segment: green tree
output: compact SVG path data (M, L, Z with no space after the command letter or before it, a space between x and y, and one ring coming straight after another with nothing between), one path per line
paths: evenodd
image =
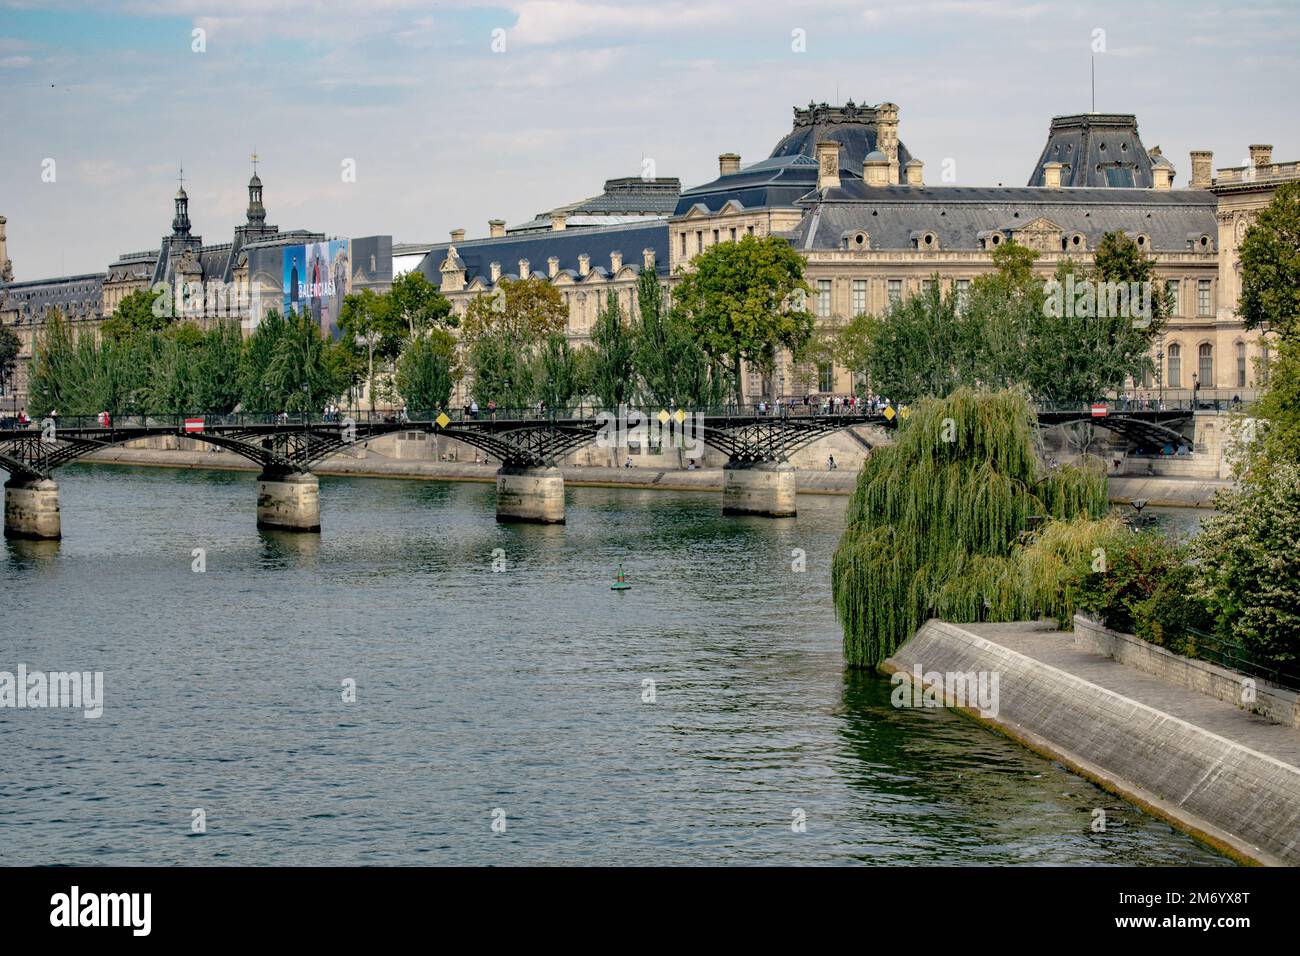
M1215 497L1216 514L1203 522L1200 533L1192 541L1201 592L1207 595L1217 618L1217 631L1242 645L1254 658L1294 666L1300 662L1300 550L1295 544L1300 540L1300 467L1292 461L1274 463L1264 481L1248 480L1239 488Z
M1270 203L1262 210L1246 233L1240 248L1241 272L1241 288L1238 310L1248 329L1263 328L1287 337L1297 331L1297 318L1300 314L1300 183L1292 182L1278 187Z
M51 309L45 314L44 322L33 343L33 355L29 376L29 412L36 418L67 408L76 367L76 343L70 326L59 309Z
M417 415L428 413L433 417L448 407L455 382L460 378L460 372L456 358L456 343L452 335L443 329L431 327L408 343L397 363L396 385L409 411Z
M514 342L504 331L479 336L469 345L468 352L469 364L472 374L471 396L482 408L494 401L500 409L523 409L533 405L535 389L535 367L521 344Z
M877 448L867 460L848 508L848 524L832 562L832 588L850 667L875 667L932 616L955 622L1024 620L1039 612L1058 613L1060 598L1056 575L1041 572L1041 563L1030 563L1022 535L1037 515L1067 521L1080 517L1099 519L1107 507L1105 473L1095 465L1046 469L1034 452L1034 415L1025 396L1009 391L983 395L963 388L944 399L921 402L901 426L894 444Z
M582 378L584 370L578 352L572 349L566 336L562 333L554 333L546 339L540 354L540 366L537 377L538 398L542 401L548 411L559 412L570 407L572 400L582 392L584 385Z
M21 340L12 330L0 325L0 393L8 390L12 382L14 372L16 368L17 358L21 350Z
M530 406L536 401L537 354L550 335L563 332L567 324L568 312L560 292L549 282L531 277L519 280L502 279L491 293L481 293L469 302L461 327L462 341L466 346L473 382L470 393L481 406L494 400L500 408L522 408Z
M323 335L316 320L308 312L292 314L284 320L284 327L275 344L262 379L271 409L293 412L316 412L326 401L339 397L347 385L337 375L337 365L329 360L330 344Z
M266 377L281 340L287 332L288 322L277 310L271 309L265 315L243 345L239 382L239 389L244 410L252 412L270 413L282 410L276 407L278 400L273 398Z
M407 337L413 339L420 333L436 326L455 327L457 320L451 311L451 304L419 270L412 270L394 279L389 291L385 293L392 319L405 325Z
M674 300L689 323L695 338L714 361L726 362L732 371L737 405L743 402L740 371L742 359L769 373L773 367L778 349L798 350L812 333L814 322L812 314L793 303L797 293L809 294L811 290L804 279L805 260L781 237L745 237L735 242L719 243L696 256L674 292Z
M696 340L689 323L679 309L667 307L658 275L649 269L639 275L637 293L639 318L632 328L634 351L632 362L639 381L638 398L660 409L675 403L679 408L720 405L730 390L730 384L723 370L719 369Z
M238 405L241 397L240 382L243 339L239 322L235 320L223 320L205 333L200 348L200 357L196 364L193 386L195 410L215 414L229 414Z
M408 318L396 309L390 296L365 289L345 297L340 313L339 325L343 347L352 353L354 361L347 364L350 384L357 385L359 369L364 368L364 379L368 385L371 411L374 411L377 388L375 372L377 359L382 366L393 361L400 353L409 333ZM414 325L415 317L413 312L409 324Z
M130 293L119 302L112 315L102 323L100 333L102 338L120 340L154 332L160 332L171 324L172 319L169 306L170 300L166 292L141 289Z
M635 386L633 362L635 345L631 331L624 319L615 293L610 291L592 329L592 343L594 351L592 389L600 403L607 408L616 408L630 401Z

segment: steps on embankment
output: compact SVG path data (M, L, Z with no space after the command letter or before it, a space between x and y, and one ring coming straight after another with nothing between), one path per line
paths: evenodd
M1271 865L1300 865L1300 730L1271 722L1234 705L1118 662L1043 622L956 625L932 619L884 664L883 670L913 675L917 665L924 672L998 674L997 706L984 715L969 706L963 711L1241 860Z

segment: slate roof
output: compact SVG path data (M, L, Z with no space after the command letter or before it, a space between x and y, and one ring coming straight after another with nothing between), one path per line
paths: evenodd
M605 181L602 193L540 213L532 220L509 229L510 233L552 229L551 216L561 213L566 214L566 228L616 224L637 221L647 218L666 217L673 213L681 190L680 180L674 177L663 177L647 180L637 177L622 177Z
M1041 186L1044 181L1043 164L1053 161L1062 163L1061 185L1074 187L1148 188L1153 185L1152 162L1138 135L1136 117L1132 114L1111 114L1090 113L1052 117L1048 140L1029 180L1029 186Z
M867 232L872 250L914 248L913 235L920 230L936 232L941 250L980 249L979 234L1018 228L1042 217L1060 226L1064 234L1083 233L1089 250L1095 249L1105 232L1122 230L1133 236L1142 233L1150 236L1153 251L1192 251L1188 236L1217 236L1216 197L1208 191L1099 188L1052 190L1032 187L868 186L851 180L819 197L814 191L798 204L810 210L790 236L796 249L843 249L843 235L859 230Z
M610 251L622 251L624 264L639 270L642 264L642 251L649 247L655 250L656 273L667 276L669 266L668 229L665 220L605 227L508 235L502 238L469 240L457 243L441 243L433 247L418 268L435 285L441 285L440 267L447 257L448 248L453 245L465 266L467 283L480 276L489 282L491 262L499 262L504 277L518 271L519 259L529 259L530 270L546 272L549 257L558 256L560 270L579 270L579 255L589 254L592 271L610 266Z
M795 108L795 119L793 128L774 148L769 157L778 158L800 155L815 159L816 142L833 141L841 144L839 157L841 172L861 177L864 161L868 154L878 149L878 130L875 108L866 105L856 106L850 101L840 107L810 104L808 109ZM913 157L901 141L897 144L900 169Z
M684 191L677 203L675 215L682 215L698 204L702 205L710 212L716 212L729 201L737 201L747 208L756 208L774 206L790 206L817 186L818 168L815 160L802 155L771 158L743 167L736 173L722 176L708 183Z
M100 317L105 273L96 273L50 279L8 283L0 287L0 298L3 302L2 308L6 311L15 310L17 323L31 322L41 317L48 309L57 308L67 317Z

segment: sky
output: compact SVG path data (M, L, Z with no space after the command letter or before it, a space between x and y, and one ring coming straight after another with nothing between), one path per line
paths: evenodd
M251 153L257 151L269 223L341 236L391 234L395 241L442 241L459 226L473 239L487 234L489 218L518 224L545 210L600 192L604 179L653 172L693 186L716 177L718 153L738 151L744 164L762 159L791 127L792 106L848 100L900 105L900 138L934 182L949 159L959 185L1026 184L1055 115L1089 110L1091 64L1095 63L1097 110L1135 113L1146 148L1159 145L1177 168L1176 187L1187 183L1192 148L1213 149L1215 167L1241 165L1250 143L1272 143L1276 160L1299 160L1300 4L1295 0L1066 3L960 0L780 3L727 0L529 0L491 3L394 0L102 0L96 3L0 0L0 215L7 216L8 252L18 280L103 271L118 254L156 248L169 227L181 164L194 232L208 243L228 242L245 212Z

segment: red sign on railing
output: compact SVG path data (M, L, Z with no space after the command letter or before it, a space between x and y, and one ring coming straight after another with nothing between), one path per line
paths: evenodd
M204 432L204 418L185 418L184 431L187 433Z
M1106 417L1108 414L1108 405L1103 402L1091 404L1091 417Z

